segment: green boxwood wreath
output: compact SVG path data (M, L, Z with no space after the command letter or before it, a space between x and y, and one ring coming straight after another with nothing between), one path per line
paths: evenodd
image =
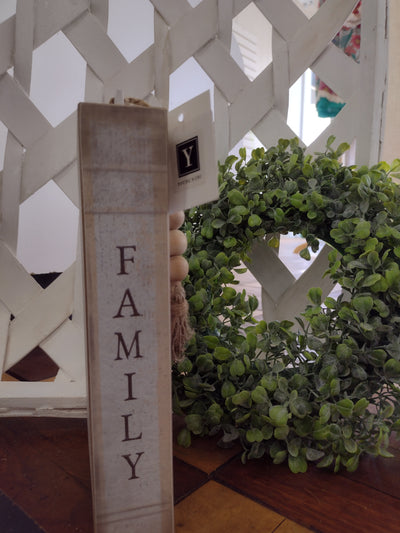
M240 159L231 155L219 169L220 195L218 201L188 210L184 227L188 241L187 257L190 269L185 285L195 335L188 346L184 360L173 366L173 396L174 412L185 417L185 426L178 435L180 445L190 446L192 435L220 435L219 445L227 447L239 440L243 449L242 460L270 457L275 464L286 461L293 472L305 472L309 462L338 471L343 466L349 471L355 470L363 453L388 456L389 434L399 432L400 364L400 187L391 179L399 169L400 161L396 160L390 168L385 162L372 167L343 166L338 159L349 146L344 143L334 150L331 136L324 154L306 155L297 140L280 140L277 146L267 149L257 148L247 162L245 150L240 150ZM279 322L256 321L252 315L258 304L257 299L235 289L235 276L255 239L265 238L270 246L277 246L277 239L272 234L302 234L312 250L317 251L320 239L332 247L327 275L342 286L343 294L336 300L330 297L321 302L321 288L311 288L308 294L310 302L296 325L286 320ZM307 247L301 254L306 260L310 255Z

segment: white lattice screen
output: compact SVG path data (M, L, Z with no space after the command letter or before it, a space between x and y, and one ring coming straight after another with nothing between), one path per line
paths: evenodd
M362 46L361 61L359 66L331 44L331 40L354 7L358 0L328 0L309 20L293 0L260 0L253 2L272 27L272 61L252 82L231 56L232 20L249 5L249 0L205 0L189 3L185 0L147 0L147 8L154 9L154 41L129 62L107 32L109 8L120 0L17 0L15 12L0 24L0 117L7 135L1 185L0 300L0 368L5 372L38 345L60 368L54 382L32 382L0 381L0 414L80 416L86 413L86 386L82 310L82 287L79 245L77 260L46 289L42 289L16 258L20 204L51 180L79 208L76 155L76 111L54 127L43 115L30 92L34 50L57 35L69 40L86 65L84 100L94 102L106 102L120 89L127 95L148 100L153 105L169 106L170 75L191 57L213 82L217 153L221 160L250 131L266 146L276 143L279 137L291 138L294 134L287 124L289 88L306 69L310 68L346 100L346 106L309 148L311 152L323 148L327 137L333 133L340 140L357 141L357 160L366 163L379 159L382 102L385 86L385 42L386 0L363 0ZM273 277L275 290L271 296L276 302L285 297L295 298L306 282L298 283L288 294L287 287L293 285L280 265L265 265L264 251L260 251L254 269L266 282ZM268 268L268 277L261 273ZM139 37L133 32L132 41Z

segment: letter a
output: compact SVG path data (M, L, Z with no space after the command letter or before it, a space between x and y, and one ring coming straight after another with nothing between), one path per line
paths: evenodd
M132 296L129 290L130 289L127 289L124 294L121 304L117 313L113 318L119 318L124 316L120 313L124 307L129 307L133 310L132 311L131 317L136 316L142 316L138 311L136 307ZM124 302L128 301L128 303Z

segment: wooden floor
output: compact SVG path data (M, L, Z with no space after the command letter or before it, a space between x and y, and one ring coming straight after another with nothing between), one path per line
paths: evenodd
M268 461L254 461L241 465L239 448L224 450L217 447L215 439L198 439L189 450L174 445L175 532L190 533L223 533L233 531L241 533L305 533L309 531L325 533L396 533L400 531L400 446L395 441L391 450L396 456L392 459L365 457L355 474L338 474L312 469L305 474L291 474L286 465L273 465ZM0 533L92 533L92 522L90 477L86 419L37 418L0 418Z

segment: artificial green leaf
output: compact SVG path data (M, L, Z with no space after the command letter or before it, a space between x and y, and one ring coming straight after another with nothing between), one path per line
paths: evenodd
M216 346L214 350L214 356L217 361L222 362L226 361L232 358L232 354L231 350L225 347L221 346Z
M232 248L237 245L237 240L235 237L231 236L229 237L227 237L223 242L224 247L227 248Z
M186 415L185 420L186 425L189 431L191 431L193 434L198 435L202 433L203 429L203 419L202 415L198 414L188 414L190 415Z
M240 205L245 205L246 201L242 193L237 189L234 189L228 192L228 198L231 204L231 205L235 206Z
M390 378L396 378L400 377L400 361L392 358L385 362L384 367L384 371L386 375Z
M223 398L227 398L230 396L231 396L236 393L236 389L232 382L228 381L226 381L222 384L221 391L221 395Z
M327 423L329 420L331 416L331 409L330 404L323 404L320 409L319 412L320 423L323 425Z
M273 425L277 427L282 427L286 425L290 415L286 407L280 405L276 405L269 408L269 416Z
M264 438L263 434L260 429L256 428L252 428L248 430L247 429L246 436L247 441L251 443L256 442L261 442Z
M320 305L321 304L322 296L322 289L318 287L313 287L315 288L311 288L308 293L308 297L311 301L312 303L316 305Z
M308 247L305 248L301 250L299 255L304 259L306 260L310 260L311 258L311 256Z
M251 397L254 403L259 404L265 403L268 397L265 388L261 386L257 386L251 393Z
M289 454L288 461L289 467L293 474L294 473L305 473L307 470L307 462L305 458L303 456L299 455L295 457L294 457Z
M288 425L283 425L285 426L275 427L274 432L274 438L278 440L286 440L289 434L290 429Z
M232 377L236 377L242 376L245 372L245 367L243 363L240 359L234 359L231 364L230 367L230 373Z
M357 296L353 298L352 302L354 309L364 315L367 315L371 310L373 306L374 302L372 297L370 296Z
M211 222L211 226L216 229L220 229L222 227L226 224L226 221L224 219L216 218Z
M251 227L253 227L261 225L262 221L260 217L256 214L253 214L249 216L248 221L248 225Z
M232 401L234 405L239 405L245 407L250 407L251 403L251 396L249 391L241 391L232 396Z
M360 239L364 239L368 238L370 234L371 224L369 221L365 220L360 220L362 221L358 222L355 228L354 233L354 237Z
M190 431L186 428L184 428L179 431L177 438L177 441L179 445L186 448L190 447L191 443L191 435Z
M354 405L351 399L348 398L344 398L340 400L335 404L336 408L342 416L346 417L350 417L352 415L353 411Z

